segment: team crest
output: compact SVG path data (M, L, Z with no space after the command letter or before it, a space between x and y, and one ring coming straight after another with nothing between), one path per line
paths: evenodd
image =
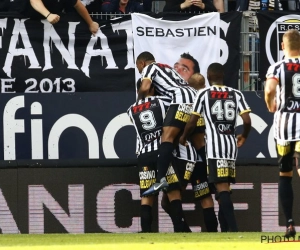
M265 45L266 53L268 60L270 64L271 65L278 61L282 60L284 57L283 50L282 52L281 46L282 38L284 33L290 29L295 29L299 31L300 31L300 20L299 15L298 15L290 14L292 15L288 15L282 16L275 20L270 26L268 31L266 35L266 40ZM277 52L271 51L272 44L274 44L275 42L274 35L276 35L276 51Z

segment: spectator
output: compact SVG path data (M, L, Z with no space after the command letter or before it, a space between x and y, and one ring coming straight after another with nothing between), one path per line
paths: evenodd
M82 4L85 6L89 13L97 13L101 12L101 10L102 0L81 0Z
M235 6L236 11L246 11L248 10L249 2L248 0L236 0L236 8Z
M102 12L105 13L124 14L136 12L144 12L144 8L143 3L135 1L136 0L107 0L103 2L102 7Z
M295 10L299 11L300 9L300 1L298 0L289 0L288 3L288 9L291 10Z
M225 11L224 8L224 0L213 0L213 3L218 12L223 13Z
M265 10L282 10L282 6L280 0L276 0L272 1L268 0L249 0L249 6L248 10L254 11ZM243 10L242 8L241 10Z
M9 10L11 12L15 12L19 14L24 15L26 14L26 10L28 10L29 1L27 0L8 0Z
M212 12L217 11L211 0L166 0L166 4L163 9L163 12L203 12Z
M300 9L300 1L298 0L282 0L279 2L281 2L283 10L299 11Z
M57 23L60 19L60 13L66 11L66 12L70 11L74 8L78 13L84 20L88 25L90 31L93 35L97 32L99 28L99 24L93 21L84 5L82 4L80 0L30 0L30 5L28 0L15 0L10 3L12 4L11 9L16 11L25 16L36 19L37 18L46 18L49 23L53 24Z

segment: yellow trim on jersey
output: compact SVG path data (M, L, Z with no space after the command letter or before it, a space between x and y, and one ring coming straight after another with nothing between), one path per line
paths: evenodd
M239 113L241 114L238 115L241 115L248 112L251 112L251 109L247 109L249 110L245 110Z
M141 80L147 79L151 81L152 83L152 79L150 78L146 77Z
M202 116L200 114L196 112L195 112L190 113L198 116Z

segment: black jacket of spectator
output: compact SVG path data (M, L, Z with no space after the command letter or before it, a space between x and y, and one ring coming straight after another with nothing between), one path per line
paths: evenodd
M3 12L10 10L9 9L10 4L10 0L0 0L0 11Z
M182 10L180 6L181 4L185 2L185 0L166 0L166 4L163 9L163 12L198 12L202 13L205 12L214 12L218 10L214 7L212 0L203 0L201 1L205 4L205 8L203 9L198 8L200 7L192 6L190 7Z

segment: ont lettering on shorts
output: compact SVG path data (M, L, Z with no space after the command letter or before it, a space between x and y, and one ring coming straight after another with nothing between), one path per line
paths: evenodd
M207 194L210 192L209 187L207 182L205 182L201 183L200 180L197 180L197 185L194 185L193 190L194 190L194 194L195 198L198 198Z
M235 178L236 174L235 169L235 161L227 160L218 160L216 161L217 167L217 177L230 177Z
M192 110L192 104L179 104L178 109L175 116L175 119L185 122L189 122L187 121L191 118L190 117Z
M148 171L148 167L143 167L143 171L140 171L139 173L140 183L140 187L141 189L150 188L156 181L155 171L153 170Z
M166 174L166 179L168 183L169 184L179 182L178 178L175 172L173 167L171 165L168 169L168 170Z

